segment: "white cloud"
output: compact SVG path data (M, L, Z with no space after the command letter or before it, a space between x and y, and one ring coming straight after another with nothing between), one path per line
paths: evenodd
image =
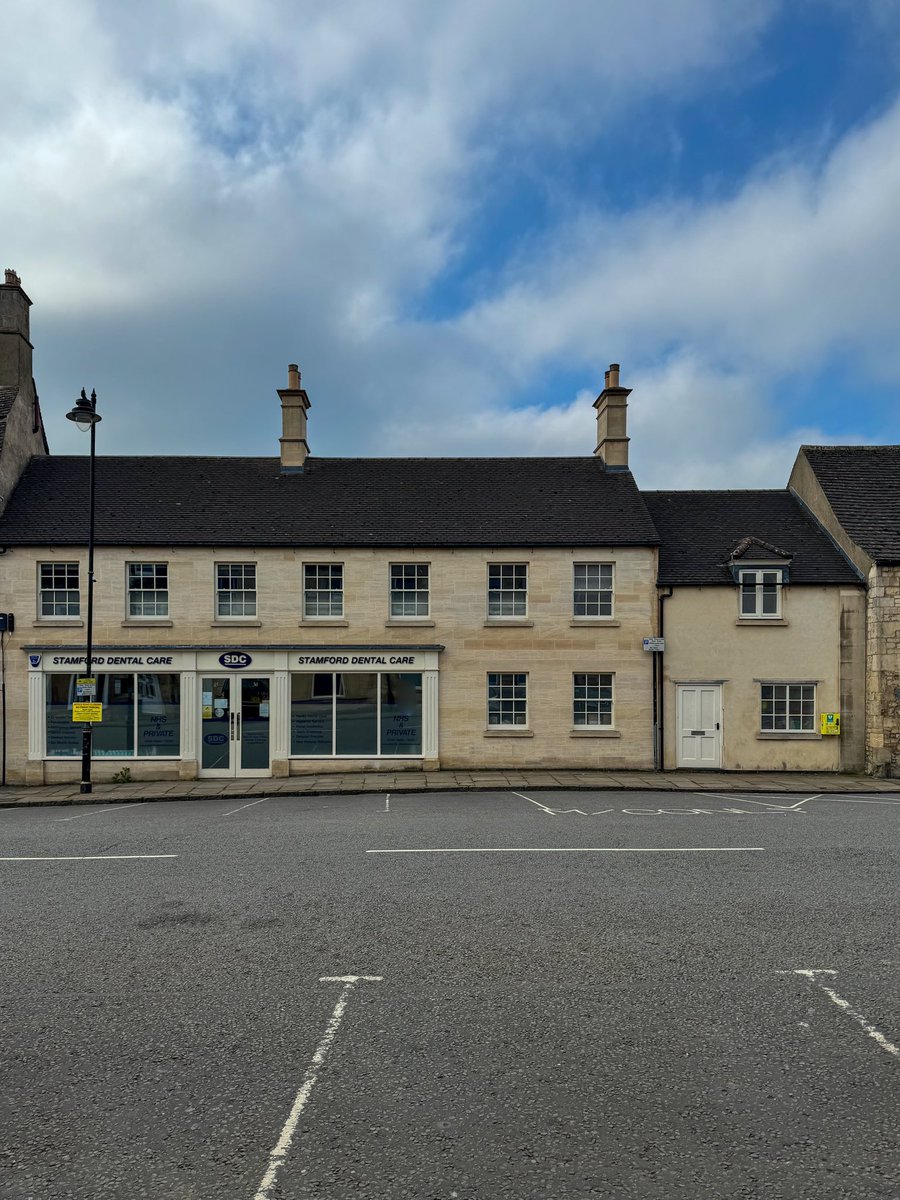
M767 403L774 376L845 346L886 379L900 373L900 353L890 332L897 305L900 113L896 109L845 139L821 168L770 163L726 201L658 206L624 216L593 210L579 197L579 216L514 248L506 277L458 319L435 324L415 319L417 298L438 282L469 235L470 219L505 166L592 138L650 97L695 94L736 69L777 8L773 0L724 7L716 0L610 0L601 7L574 0L524 9L513 0L442 5L354 0L327 6L293 0L120 3L109 0L9 0L0 68L14 82L0 114L4 254L33 295L38 382L44 397L95 384L120 407L103 429L108 448L273 453L284 364L299 357L312 390L313 450L334 453L588 453L594 445L594 416L586 394L535 404L533 380L550 379L560 362L583 367L587 384L615 356L634 386L632 458L646 483L783 480L782 462L796 438ZM54 448L81 449L63 423L50 433Z

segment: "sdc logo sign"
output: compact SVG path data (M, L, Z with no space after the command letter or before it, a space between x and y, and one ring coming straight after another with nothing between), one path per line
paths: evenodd
M242 668L248 667L252 662L252 658L249 654L242 652L226 652L221 655L218 660L223 667L231 669Z

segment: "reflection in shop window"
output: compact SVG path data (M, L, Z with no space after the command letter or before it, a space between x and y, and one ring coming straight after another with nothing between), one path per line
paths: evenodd
M331 672L310 674L292 674L291 679L291 754L301 756L333 754L333 702L334 676Z
M97 701L102 704L102 721L93 724L92 749L94 758L163 756L176 758L180 752L180 677L176 674L97 674ZM48 757L75 757L81 754L81 724L72 721L72 705L76 697L76 674L53 674L46 677L46 753Z
M378 754L377 741L378 736L377 715L378 691L376 673L348 673L338 677L338 685L336 698L335 751L336 755L371 756Z
M422 675L417 673L394 674L385 672L381 677L381 706L380 713L381 755L422 755Z
M291 675L291 755L300 757L333 755L357 757L422 755L422 673L347 673L305 673Z

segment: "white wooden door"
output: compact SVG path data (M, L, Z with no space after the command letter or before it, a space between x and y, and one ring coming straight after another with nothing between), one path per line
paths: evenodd
M682 767L705 768L719 768L722 761L722 717L721 684L698 684L694 685L679 685L677 696L677 727L678 747L677 766Z

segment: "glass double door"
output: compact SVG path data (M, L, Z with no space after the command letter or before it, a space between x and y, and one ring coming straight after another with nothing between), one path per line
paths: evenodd
M200 774L211 776L268 776L271 772L270 733L270 697L271 683L268 678L232 675L228 676L204 676L201 680L201 749Z

